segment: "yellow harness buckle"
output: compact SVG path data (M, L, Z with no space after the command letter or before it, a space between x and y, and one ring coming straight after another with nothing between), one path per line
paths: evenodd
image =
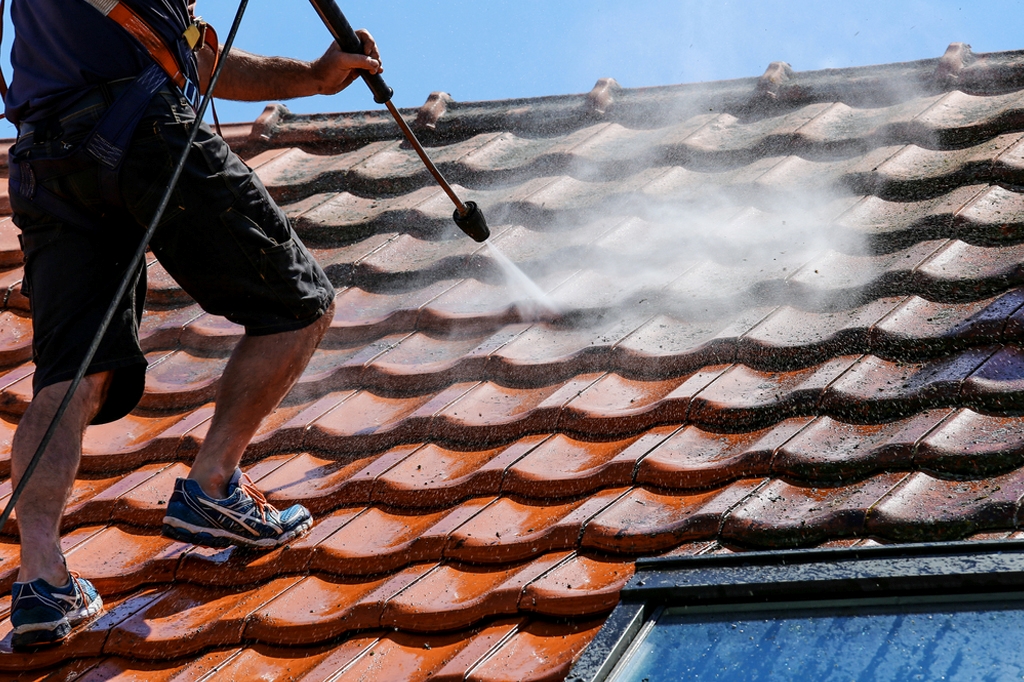
M191 49L195 51L202 41L205 24L200 21L198 21L188 26L184 32L183 37Z

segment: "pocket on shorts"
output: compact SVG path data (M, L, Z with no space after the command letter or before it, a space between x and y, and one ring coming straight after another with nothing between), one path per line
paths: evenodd
M252 181L252 171L237 155L233 153L221 137L204 125L200 129L194 144L205 164L211 177L219 178L223 188L227 189L231 194L233 201L244 197L248 188Z
M63 224L55 222L43 222L35 224L25 224L18 236L24 256L24 275L22 285L22 293L27 297L31 297L31 279L35 262L39 254L50 245L57 241L63 229Z
M161 130L164 123L158 120L143 120L133 139L120 172L119 182L125 206L140 224L149 225L173 173L175 160ZM175 187L161 222L165 223L183 210L179 188Z
M276 305L272 305L284 319L301 320L314 316L326 306L325 299L333 293L319 266L305 248L297 239L285 223L284 228L286 238L280 241L278 235L270 235L252 218L233 207L221 214L220 219L255 269L268 304L273 300Z

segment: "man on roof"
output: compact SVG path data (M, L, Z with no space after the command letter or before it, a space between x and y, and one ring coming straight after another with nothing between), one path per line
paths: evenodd
M199 91L204 91L219 49L195 19L191 0L13 0L11 14L16 32L12 53L13 77L5 102L7 115L20 132L10 155L12 207L26 257L23 290L30 299L33 325L34 396L19 424L12 445L12 482L16 487L50 423L159 204L194 122ZM269 505L238 467L244 450L260 424L296 382L332 320L334 289L253 172L230 151L224 141L203 124L150 248L166 270L207 312L224 316L246 328L218 383L215 415L187 478L176 481L164 519L163 533L180 541L211 546L276 547L309 530L313 521L301 504L280 511ZM16 507L22 558L12 602L13 644L17 649L57 643L103 607L99 594L87 580L69 573L59 542L62 514L77 474L85 426L117 420L133 409L143 393L146 365L138 334L146 288L145 268L140 267L68 410ZM254 101L337 93L363 70L376 74L382 67L372 36L360 30L366 55L345 54L334 45L312 63L232 51L226 55L216 94L221 98Z

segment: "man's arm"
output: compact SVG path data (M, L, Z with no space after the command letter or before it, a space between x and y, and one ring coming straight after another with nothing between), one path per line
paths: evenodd
M361 29L356 32L363 43L365 56L342 52L334 42L318 60L308 62L282 57L269 57L247 53L234 48L226 56L225 64L216 88L216 97L223 99L250 101L282 100L317 94L334 94L345 88L364 70L374 73L383 71L376 43L367 31ZM197 53L202 91L206 91L213 61L212 51L205 47Z

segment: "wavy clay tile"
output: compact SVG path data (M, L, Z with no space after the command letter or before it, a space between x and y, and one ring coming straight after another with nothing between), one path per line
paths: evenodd
M300 116L274 104L255 125L228 127L231 136L322 264L338 291L331 328L294 390L265 422L245 453L242 465L274 504L309 506L318 521L307 535L269 553L185 546L159 536L166 499L207 435L217 384L242 328L202 311L151 256L148 260L149 295L139 337L150 361L144 400L128 418L87 430L81 467L61 527L69 565L101 588L108 610L57 648L26 655L10 651L9 590L18 572L17 516L0 535L0 672L32 679L322 679L561 680L614 606L639 557L1010 537L1020 535L1024 494L1024 181L1024 104L1014 52L965 61L965 47L956 46L940 61L802 73L774 63L764 77L695 86L629 89L603 78L590 94L483 103L459 102L440 92L422 109L406 110L438 165L464 197L485 207L493 234L487 245L469 241L450 222L451 206L381 112ZM0 203L0 504L10 499L10 439L32 395L31 328L17 233L4 194ZM548 298L542 305L509 282L494 246L510 258Z

